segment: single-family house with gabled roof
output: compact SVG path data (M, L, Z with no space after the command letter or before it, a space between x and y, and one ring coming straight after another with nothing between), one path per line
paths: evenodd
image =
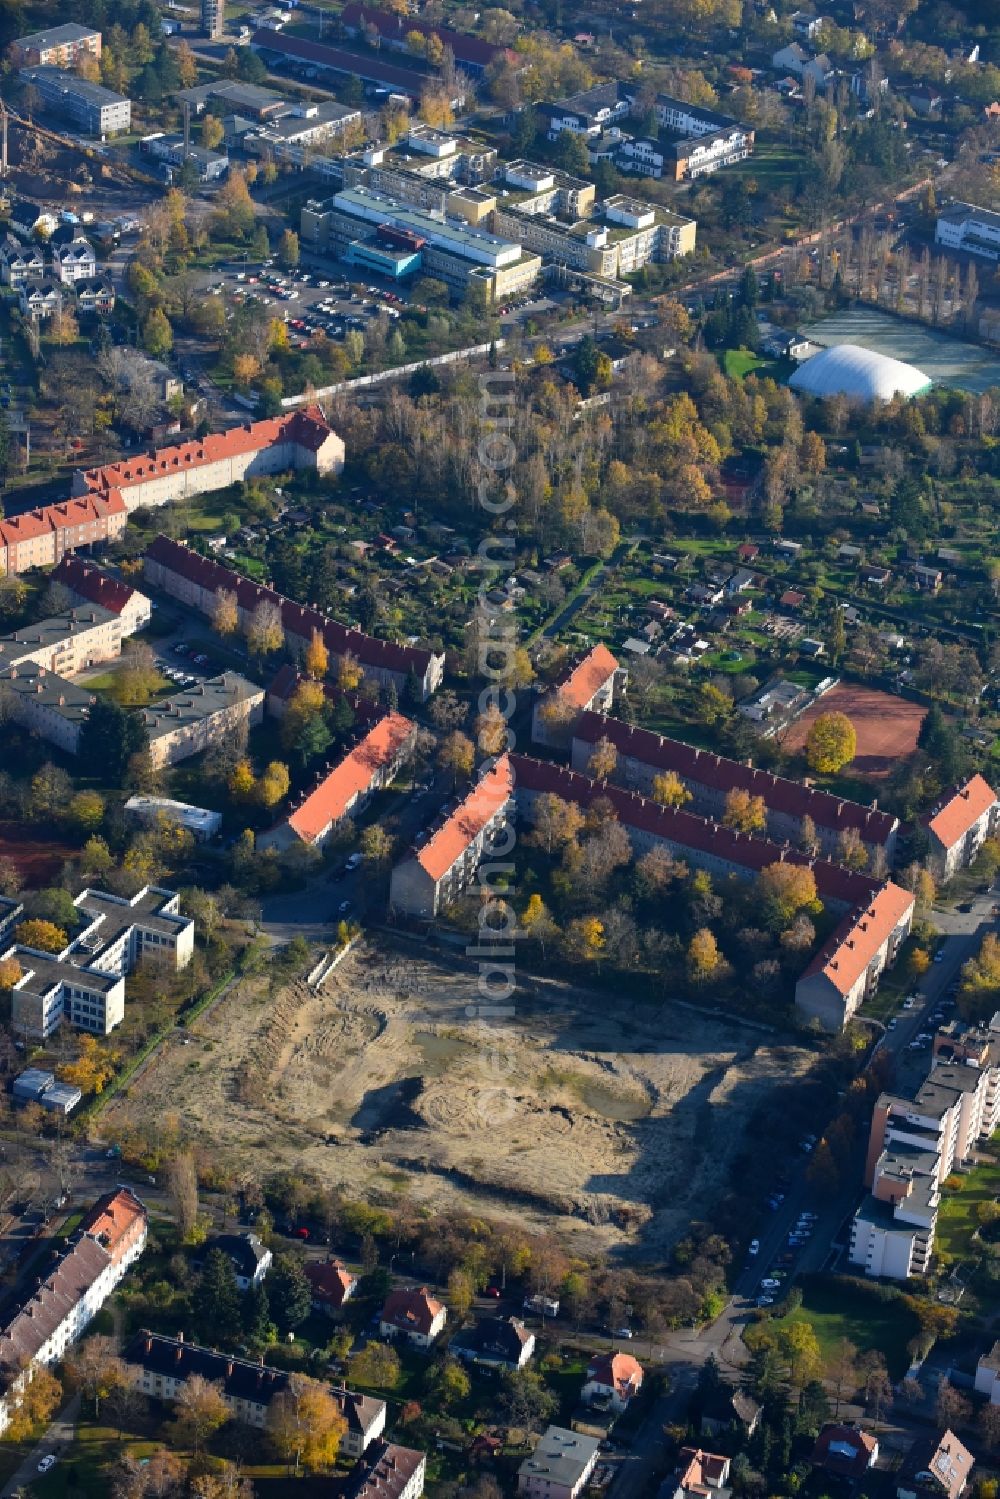
M307 1261L303 1269L311 1288L313 1308L331 1316L335 1315L354 1294L359 1280L340 1259L329 1257L324 1261L314 1260Z
M25 245L8 233L0 246L0 283L11 286L16 289L28 281L42 279L45 272L45 258L40 248L32 242Z
M208 1249L217 1249L224 1253L232 1263L238 1290L245 1292L262 1284L273 1261L272 1251L253 1233L217 1235L208 1245Z
M59 220L56 214L29 199L19 199L12 206L9 212L9 222L16 233L27 239L39 232L50 235L57 229Z
M728 1486L730 1463L729 1457L707 1452L702 1449L688 1446L680 1449L674 1499L709 1499L714 1492L721 1499L727 1499L731 1491Z
M478 1319L473 1328L463 1329L450 1340L450 1352L468 1362L491 1368L514 1370L523 1368L533 1356L536 1343L535 1334L528 1329L523 1321L514 1317L487 1316Z
M737 1429L744 1437L751 1437L758 1427L762 1413L762 1406L748 1393L725 1382L721 1382L702 1400L700 1412L700 1424L702 1433L711 1436Z
M18 304L23 315L39 319L46 319L57 313L63 305L65 293L59 285L47 280L35 283L25 282L21 284L18 293Z
M967 1489L974 1464L972 1455L949 1428L940 1436L928 1434L919 1436L904 1459L896 1480L896 1499L960 1499Z
M625 1411L631 1401L641 1391L644 1375L643 1367L633 1355L619 1351L613 1351L595 1356L590 1362L581 1395L582 1402L587 1405L600 1405L619 1413Z
M88 278L79 279L73 284L77 302L77 310L84 315L108 316L114 309L116 300L113 285L108 277L99 275Z
M67 243L57 244L50 248L53 277L62 284L72 285L79 281L91 279L96 275L97 263L95 251L89 241L84 236L76 236Z
M429 1348L444 1328L447 1317L447 1310L444 1304L432 1296L427 1287L399 1288L389 1292L380 1315L380 1333L385 1338L403 1337L414 1347Z
M874 1466L878 1456L879 1444L875 1436L848 1424L828 1423L821 1430L813 1450L811 1460L812 1464L834 1475L856 1479L863 1478L868 1469Z

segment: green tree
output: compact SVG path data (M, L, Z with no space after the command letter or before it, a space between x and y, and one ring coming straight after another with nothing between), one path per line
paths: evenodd
M250 1288L243 1298L242 1304L243 1324L245 1333L250 1342L258 1345L270 1342L274 1334L274 1326L271 1319L269 1298L266 1285L262 1282Z
M583 395L588 395L598 382L600 355L593 338L590 334L586 334L579 342L574 353L572 363L574 382Z
M173 333L167 316L161 308L153 308L147 316L143 324L142 335L144 348L153 358L161 358L170 352L173 346Z
M214 1247L206 1256L203 1271L192 1298L192 1308L200 1335L212 1343L230 1344L236 1341L241 1330L242 1316L241 1300L232 1260L223 1250Z
M148 751L149 737L143 720L138 714L126 711L113 702L99 698L91 707L80 734L77 762L80 774L94 778L109 786L119 786L123 783L131 756Z
M298 1258L288 1252L276 1255L268 1279L268 1288L270 1307L276 1324L282 1333L292 1331L303 1322L309 1313L311 1305L311 1289Z

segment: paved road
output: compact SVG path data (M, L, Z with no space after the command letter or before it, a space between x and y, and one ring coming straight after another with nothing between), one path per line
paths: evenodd
M73 1440L80 1404L80 1396L75 1394L54 1419L39 1442L3 1488L2 1499L7 1499L38 1478L38 1465L42 1458L49 1454L59 1455L67 1449Z

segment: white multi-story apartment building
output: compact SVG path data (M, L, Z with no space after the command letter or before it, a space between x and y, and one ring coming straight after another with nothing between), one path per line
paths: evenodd
M1000 1015L988 1029L949 1026L936 1037L931 1072L912 1097L884 1093L875 1104L868 1148L866 1182L870 1190L852 1224L850 1261L871 1276L902 1279L929 1271L942 1185L954 1168L968 1162L980 1141L989 1138L1000 1124Z
M12 987L12 1027L19 1036L45 1042L66 1019L75 1027L99 1035L108 1035L124 1018L125 978L144 959L154 958L177 970L186 967L193 957L194 922L180 915L178 894L150 885L130 899L85 888L73 902L88 922L60 954L37 951L16 941L3 946L0 957L16 961L22 973Z
M0 1325L0 1433L6 1430L34 1369L58 1363L83 1333L146 1244L147 1215L144 1206L131 1192L121 1189L100 1199L83 1223L78 1234L23 1302Z
M102 138L128 132L131 124L131 100L98 84L92 83L69 71L44 65L22 67L20 77L36 89L44 102L56 113L78 126L89 135Z
M940 212L936 223L935 242L946 249L971 253L995 261L1000 260L1000 213L965 203L957 203Z

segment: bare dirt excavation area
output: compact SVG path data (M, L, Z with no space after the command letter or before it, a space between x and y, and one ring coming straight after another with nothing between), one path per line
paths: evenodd
M272 999L244 984L192 1026L192 1046L164 1046L138 1084L104 1116L109 1129L178 1115L203 1148L259 1175L292 1167L356 1197L382 1198L399 1189L429 1209L504 1213L605 1249L637 1243L652 1254L665 1250L726 1184L731 1158L746 1146L745 1124L775 1081L803 1074L812 1054L777 1042L762 1033L673 1004L636 1003L545 986L500 1025L467 1017L477 1000L476 975L406 952L374 951L362 944L331 974L317 994L297 980Z

